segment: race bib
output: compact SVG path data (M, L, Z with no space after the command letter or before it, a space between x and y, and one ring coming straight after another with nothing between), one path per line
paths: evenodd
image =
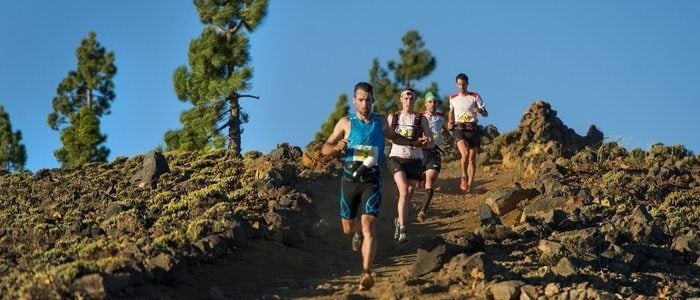
M400 135L409 139L412 139L414 134L414 130L413 126L401 125L400 125L396 127L395 132Z
M470 122L472 120L472 116L469 114L463 114L457 118L457 122Z
M379 155L378 147L369 145L352 145L353 152L352 161L364 161L366 158L371 156L375 158L375 162L372 166L377 166L377 159Z

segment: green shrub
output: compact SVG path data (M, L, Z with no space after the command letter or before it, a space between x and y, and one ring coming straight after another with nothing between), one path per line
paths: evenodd
M197 220L190 223L187 227L186 233L187 237L190 241L196 241L203 237L208 235L212 233L213 226L215 221L208 219L203 219L201 220Z
M189 243L186 236L182 230L175 230L164 235L154 238L153 243L154 247L165 248L171 248L169 247L178 248L183 247Z
M674 191L669 194L660 205L651 209L650 214L655 217L665 221L666 230L673 235L684 234L692 229L696 230L700 230L700 210L697 208L700 207L700 195L695 194L687 191Z
M630 161L634 163L641 164L645 162L645 157L646 159L647 154L645 151L640 148L636 148L629 152L629 153L628 157Z

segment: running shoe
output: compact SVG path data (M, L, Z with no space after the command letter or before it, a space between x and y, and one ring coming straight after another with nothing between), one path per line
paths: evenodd
M461 179L460 186L461 190L466 191L468 191L468 186L467 181L465 177L462 177Z
M356 232L353 237L352 240L352 250L356 252L360 250L362 245L363 240L363 236L361 233L357 232Z
M374 285L374 281L373 278L370 273L364 273L361 278L360 281L359 286L359 290L362 291L368 290Z
M398 222L398 218L395 218L394 225L395 225L394 238L394 239L398 239L400 234L400 226Z
M400 227L400 231L398 239L399 244L400 243L404 243L408 241L405 227L401 226L403 227Z

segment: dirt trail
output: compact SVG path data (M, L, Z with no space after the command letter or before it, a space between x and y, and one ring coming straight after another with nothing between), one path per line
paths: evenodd
M450 232L474 231L478 225L478 204L483 203L493 189L512 185L512 174L503 172L494 166L478 169L473 191L466 195L458 188L460 174L458 160L445 164L437 183L438 189L435 193L426 220L419 224L415 218L415 209L411 209L410 216L411 223L407 226L410 241L399 245L393 238L393 220L396 216L397 191L392 179L385 174L382 210L378 225L378 248L373 269L376 284L370 291L358 291L357 287L361 270L361 258L359 253L351 251L351 237L342 234L338 212L338 191L339 183L337 178L323 180L314 187L312 196L321 217L328 222L329 230L320 240L308 239L306 249L296 249L264 240L255 240L226 259L202 266L195 270L192 279L169 292L180 298L201 298L226 299L230 298L279 299L333 299L392 298L397 295L416 299L420 294L417 286L397 285L414 261L417 248L425 239ZM421 187L411 200L415 208L425 200L425 192ZM504 224L512 224L518 216L517 210L501 217ZM433 294L432 297L441 298L440 294Z

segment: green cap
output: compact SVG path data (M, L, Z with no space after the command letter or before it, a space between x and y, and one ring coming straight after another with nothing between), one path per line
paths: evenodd
M425 102L437 100L437 99L436 95L432 92L427 92L424 98Z

